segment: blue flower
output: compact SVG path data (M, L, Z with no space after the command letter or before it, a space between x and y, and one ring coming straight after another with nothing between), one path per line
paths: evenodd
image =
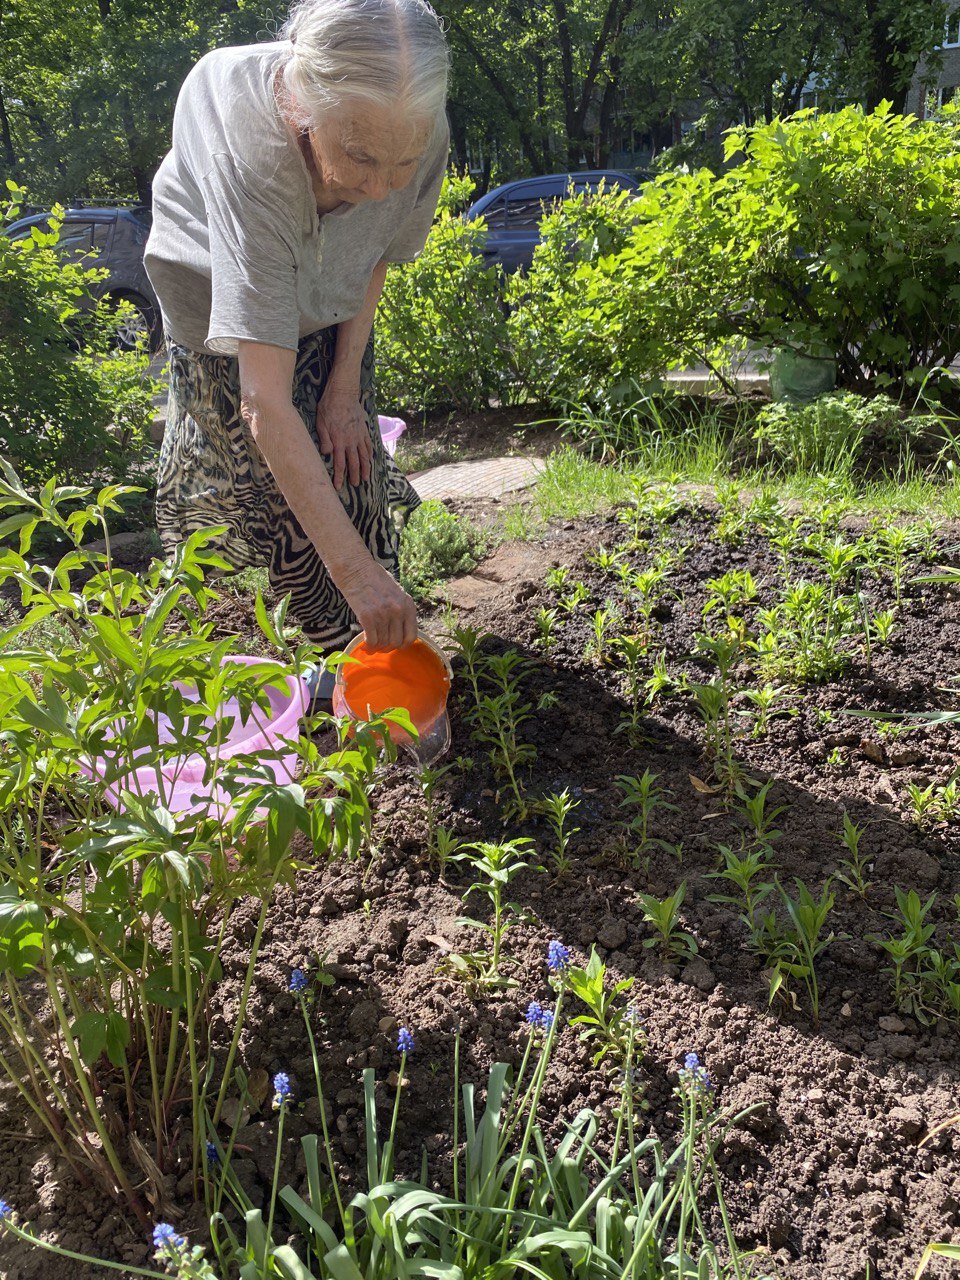
M551 971L560 974L565 973L570 964L570 950L559 941L554 940L548 944L547 965Z
M0 1199L0 1221L12 1215L13 1211L12 1206L4 1199Z
M214 1142L208 1141L206 1145L206 1157L207 1161L210 1166L216 1166L220 1164L220 1158L218 1150Z
M531 1001L524 1016L526 1022L533 1028L547 1033L553 1024L554 1016L552 1010L546 1009L537 1001Z
M153 1241L154 1247L157 1251L170 1250L182 1250L186 1245L186 1238L177 1233L169 1223L158 1223L153 1230Z
M401 1054L409 1054L413 1052L415 1048L415 1041L412 1033L407 1027L400 1027L398 1032L397 1043L397 1051Z
M274 1092L273 1105L274 1110L278 1110L292 1098L292 1092L288 1075L283 1072L279 1072L274 1076L273 1083Z
M702 1093L711 1090L713 1086L706 1068L702 1066L698 1054L690 1052L686 1054L684 1060L684 1066L679 1072L681 1087L695 1093Z
M299 994L306 990L309 984L309 980L303 970L296 968L291 971L289 986L290 993Z

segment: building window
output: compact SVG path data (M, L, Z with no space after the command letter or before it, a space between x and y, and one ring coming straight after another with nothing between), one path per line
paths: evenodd
M939 89L937 97L939 107L943 106L955 100L958 92L958 86L954 85L952 86L944 86Z
M960 9L957 9L948 15L945 32L944 43L944 48L960 47Z

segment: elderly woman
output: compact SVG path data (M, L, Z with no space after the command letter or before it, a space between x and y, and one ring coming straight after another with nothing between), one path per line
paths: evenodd
M154 219L145 261L163 312L170 353L170 399L160 464L157 512L161 539L168 552L198 529L226 526L217 546L233 568L266 563L274 589L291 597L291 606L308 636L326 651L342 647L361 628L372 648L400 648L417 638L416 606L396 582L399 536L394 511L413 508L419 500L382 447L375 408L372 325L388 264L411 261L422 249L434 214L449 149L444 105L449 57L438 19L425 0L301 0L278 42L216 50L203 57L186 79L176 105L172 146L154 181Z

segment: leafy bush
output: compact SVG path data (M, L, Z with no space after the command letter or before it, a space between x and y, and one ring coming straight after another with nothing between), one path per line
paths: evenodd
M895 402L882 395L871 401L852 393L823 395L808 405L775 403L765 407L758 416L754 436L763 449L793 468L816 470L844 458L852 460L859 454L866 436L874 430L892 432L902 419Z
M366 788L379 753L365 732L327 758L307 736L276 751L231 756L224 749L232 721L221 709L234 699L247 717L296 671L300 658L284 649L284 603L271 619L258 599L257 614L268 639L282 657L244 664L231 661L237 639L213 641L204 614L213 596L203 582L206 571L225 567L197 534L181 547L171 563L156 562L143 580L83 547L92 527L102 532L124 489L112 485L87 507L88 489L47 487L34 499L0 459L0 535L19 533L20 549L0 553L0 585L18 588L24 612L0 633L0 963L7 996L0 1011L0 1072L21 1095L68 1163L82 1165L123 1196L142 1221L146 1212L133 1169L148 1159L168 1170L184 1098L190 1103L194 1158L198 1162L201 1115L208 1088L218 1116L224 1095L208 1066L211 996L221 975L220 953L235 911L249 897L259 901L259 916L223 1080L231 1077L254 967L274 888L293 876L292 836L299 830L318 852L356 851L368 818ZM163 790L176 782L185 757L205 763L193 812ZM54 568L30 559L33 536L48 525L71 547ZM37 625L59 622L62 639L53 652L37 638ZM301 767L297 783L271 762L291 754ZM311 788L324 794L324 803L313 803ZM158 784L148 790L142 769Z
M536 398L555 403L599 396L606 402L633 394L634 388L611 387L610 346L617 346L617 335L609 330L595 329L589 322L593 313L588 298L593 266L600 260L613 258L626 247L634 221L635 193L603 190L597 194L582 193L566 200L541 223L542 242L536 247L530 271L515 274L507 283L505 293L510 310L507 322L515 366L526 389Z
M142 443L152 416L152 384L146 376L147 356L111 351L119 315L105 303L94 304L90 289L106 273L58 255L59 224L55 221L49 234L34 228L31 236L13 242L0 233L0 449L29 485L53 478L77 482L96 474L116 480L128 472L133 454ZM7 226L19 215L23 191L8 181L11 197L2 218Z
M441 501L427 500L414 512L404 531L400 553L400 577L403 588L418 600L426 597L441 579L469 572L476 566L483 549L483 540L478 530L467 520L454 514Z
M582 281L584 344L588 352L607 338L612 377L642 379L697 356L717 365L738 343L800 350L825 348L836 355L841 384L852 389L920 381L960 353L960 241L956 233L956 210L960 196L960 125L954 121L920 122L895 115L883 105L870 115L853 106L831 115L802 112L790 120L730 131L726 141L726 158L740 162L717 177L709 172L667 174L646 188L634 208L638 223L622 253L599 258Z
M897 404L887 396L879 395L870 399L848 392L825 395L806 405L775 403L767 406L758 414L754 435L762 449L792 468L815 471L853 464L873 445L901 445L925 429L936 430L940 420L933 415L916 415L905 417Z
M505 404L511 400L512 365L502 303L502 274L498 267L486 267L480 252L485 234L484 222L464 222L450 210L470 196L470 181L446 179L437 219L421 255L415 262L390 268L378 311L376 335L378 392L381 404L421 409L452 408L471 410L487 407L494 400Z

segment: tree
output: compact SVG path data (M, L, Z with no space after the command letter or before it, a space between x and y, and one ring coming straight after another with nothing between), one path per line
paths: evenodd
M48 203L58 200L149 201L152 176L168 147L176 94L189 69L202 54L216 45L256 38L256 30L266 23L266 11L243 0L60 0L55 23L42 0L8 0L0 15L0 174L28 185L31 199Z

